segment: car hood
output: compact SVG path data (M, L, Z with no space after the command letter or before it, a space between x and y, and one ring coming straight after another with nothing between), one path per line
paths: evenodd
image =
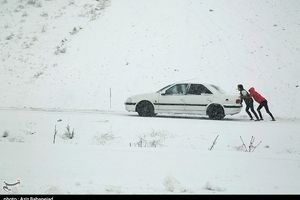
M135 95L128 98L126 101L127 102L137 103L142 100L147 100L152 102L156 100L157 99L159 94L157 93L145 93L143 94Z

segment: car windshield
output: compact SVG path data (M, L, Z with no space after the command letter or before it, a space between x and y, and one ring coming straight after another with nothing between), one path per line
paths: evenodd
M214 88L216 90L221 93L225 93L221 88L215 85L211 85L213 84L209 85Z
M171 85L168 85L157 91L156 93L158 93L171 86L172 85L174 84L169 84Z

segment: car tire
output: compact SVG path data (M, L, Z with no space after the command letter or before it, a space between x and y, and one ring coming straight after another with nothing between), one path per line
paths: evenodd
M154 112L154 108L152 104L150 102L146 101L142 101L139 103L138 104L136 108L137 113L138 111L139 116L148 117L152 117L156 115Z
M218 104L213 104L209 106L207 110L207 115L208 115L210 119L219 120L223 119L225 116L224 110L222 106Z

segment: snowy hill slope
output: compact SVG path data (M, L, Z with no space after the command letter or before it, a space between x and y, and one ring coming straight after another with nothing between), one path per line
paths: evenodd
M300 112L299 101L299 68L300 58L299 54L300 42L300 4L298 0L282 1L229 1L171 0L155 1L139 0L83 1L75 0L14 0L10 1L2 0L0 4L0 93L1 107L24 107L95 109L109 109L109 88L112 88L112 109L123 110L123 101L132 94L154 91L169 83L183 80L198 79L220 85L227 91L232 93L236 92L236 84L243 83L247 89L253 85L268 99L271 109L275 116L290 117L297 117Z

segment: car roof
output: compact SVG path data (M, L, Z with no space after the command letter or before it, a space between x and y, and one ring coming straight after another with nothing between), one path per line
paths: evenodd
M183 82L176 82L170 85L183 84L199 84L203 85L209 89L210 90L214 90L211 92L216 93L214 92L221 93L225 93L223 89L216 85L211 83L207 83L198 81L187 81Z
M202 82L194 81L190 81L192 82L176 82L170 85L181 84L201 84L205 86L214 85L214 84Z

